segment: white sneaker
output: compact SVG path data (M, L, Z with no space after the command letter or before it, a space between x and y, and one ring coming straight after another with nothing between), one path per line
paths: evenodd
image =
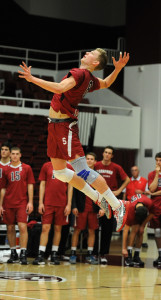
M103 264L107 264L108 262L107 258L105 256L101 256L103 257L100 257L100 263Z
M104 211L107 218L107 219L111 219L112 215L111 207L110 206L104 197L100 200L102 201L99 203L100 206Z
M120 204L120 207L115 210L114 212L114 216L116 219L117 223L116 230L118 232L122 230L120 229L122 229L126 222L130 202L129 201L119 200Z

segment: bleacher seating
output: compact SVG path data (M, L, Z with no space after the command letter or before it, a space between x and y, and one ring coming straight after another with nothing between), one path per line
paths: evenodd
M18 95L18 97L21 97L33 99L47 100L51 100L52 96L52 93L39 88L38 86L29 83L24 80L20 79L17 72L3 71L1 69L0 74L0 80L4 79L4 89L1 93L0 95L2 96L6 96L15 97ZM17 101L8 102L7 100L1 100L0 104L13 105L17 106ZM45 75L41 76L42 79L49 80L54 82L54 77L52 76L43 76ZM48 103L46 104L41 102L40 107L44 108L48 108L49 107ZM26 106L31 107L29 106L34 105L30 102L28 102ZM40 78L40 76L36 74L35 76Z

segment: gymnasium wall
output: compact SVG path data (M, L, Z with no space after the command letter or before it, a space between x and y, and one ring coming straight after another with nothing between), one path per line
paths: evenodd
M137 103L141 108L141 133L140 148L138 152L137 162L140 167L142 175L146 177L149 172L155 168L155 154L161 151L161 64L156 64L152 65L146 65L130 66L125 69L124 86L124 95ZM152 157L145 157L145 151L149 148L152 152Z

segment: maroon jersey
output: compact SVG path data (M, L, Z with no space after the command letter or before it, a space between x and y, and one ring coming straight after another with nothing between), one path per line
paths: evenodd
M2 183L2 187L7 189L4 197L3 206L6 208L13 208L22 206L27 204L27 198L28 200L27 194L27 190L28 184L34 184L35 182L34 176L32 170L30 166L24 163L20 163L19 165L15 167L10 164L6 169L3 174Z
M151 196L152 202L153 200L154 205L158 210L159 208L159 213L161 210L161 195L157 196ZM150 186L150 185L153 181L156 174L156 171L153 171L149 173L148 176L148 186ZM161 174L159 174L158 183L158 185L156 191L157 191L161 190Z
M150 213L154 213L154 208L152 200L147 197L148 196L142 195L141 195L139 199L135 201L130 203L129 205L129 209L126 222L126 225L130 226L138 224L135 221L135 208L137 203L140 202L144 204L147 208L149 212Z
M2 187L2 181L3 173L7 167L10 163L11 162L9 162L5 164L0 161L0 190Z
M47 206L65 206L67 203L67 191L68 183L63 182L54 177L52 162L46 162L42 167L39 175L39 179L40 181L44 181L46 182L45 189L44 204ZM73 170L72 166L69 164L67 164L67 167Z
M99 174L103 176L106 181L107 185L109 186L112 191L114 191L118 189L118 179L120 179L123 181L126 179L127 175L121 166L117 164L112 162L108 165L105 165L101 162L103 161L100 161L96 163L94 168Z
M75 86L71 89L67 91L62 94L54 94L51 103L52 108L57 112L60 111L64 114L68 114L71 118L76 119L77 119L78 114L78 110L76 108L78 104L82 101L82 98L87 94L85 93L91 92L95 90L100 89L100 84L98 78L95 77L89 70L85 69L74 68L69 71L69 72L62 80L66 79L72 75L74 78L76 82L76 86Z
M137 200L137 195L135 191L137 190L141 190L143 192L146 190L147 180L146 178L142 177L139 176L137 179L135 179L132 177L131 176L129 184L126 187L126 196L127 200L131 201L132 202L136 200Z
M85 207L84 211L92 211L93 213L93 202L87 195L86 197L85 203Z

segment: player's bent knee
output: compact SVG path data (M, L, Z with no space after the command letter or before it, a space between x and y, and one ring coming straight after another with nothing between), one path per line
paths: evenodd
M92 169L88 167L86 160L86 158L84 157L79 157L79 158L71 162L71 164L75 171L77 175L86 181L90 184L91 184L98 178L99 174L100 173L98 173Z
M59 179L60 181L69 183L72 179L74 175L74 171L71 170L67 168L60 170L54 170L54 174L55 178Z
M161 228L156 228L155 230L154 228L155 237L157 238L161 238Z

